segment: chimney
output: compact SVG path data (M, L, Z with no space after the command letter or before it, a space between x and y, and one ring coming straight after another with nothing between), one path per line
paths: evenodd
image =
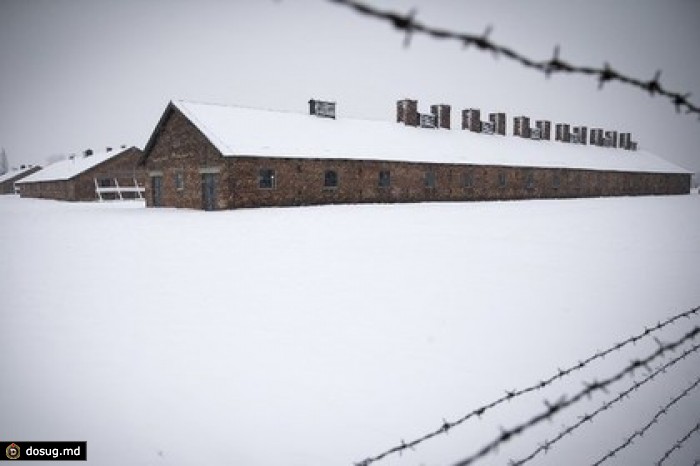
M551 122L547 120L538 120L535 124L536 128L540 129L540 139L545 140L551 140Z
M494 126L494 130L495 134L506 135L506 117L505 113L489 113L489 120Z
M450 105L442 104L438 104L436 105L431 105L430 110L436 121L436 127L441 128L450 129L451 119L451 109Z
M627 149L628 147L628 142L627 137L629 133L620 133L619 136L619 147L623 149Z
M605 134L605 145L611 147L616 148L617 146L617 131L606 131Z
M588 129L584 126L573 127L572 132L574 136L575 134L575 138L576 139L572 138L572 142L579 144L586 145L587 141Z
M631 133L620 133L619 138L619 147L627 150L631 150L631 145L632 141L631 138Z
M599 146L603 146L604 144L603 130L600 128L593 128L590 132L590 144L592 145Z
M462 111L462 129L467 129L473 132L481 132L480 109L466 109Z
M335 119L336 102L332 102L322 101L314 99L310 99L309 102L309 109L310 115L314 115L320 117Z
M433 114L422 114L418 113L419 121L419 127L424 128L437 129L437 117Z
M93 150L91 149L86 149L83 154L84 154L84 157L88 157L93 155Z
M530 129L529 125L530 121L529 117L525 116L514 117L513 126L513 135L522 137L523 138L530 138L531 134L530 133Z
M413 126L415 127L419 125L419 118L417 108L417 100L404 99L397 101L397 122L402 123L408 126Z
M569 143L571 139L570 124L561 123L557 124L556 123L555 139L562 142Z

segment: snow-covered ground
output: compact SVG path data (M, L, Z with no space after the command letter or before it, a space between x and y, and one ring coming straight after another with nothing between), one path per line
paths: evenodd
M433 430L514 389L528 386L668 317L700 305L700 195L663 197L442 204L341 206L212 212L145 208L139 203L67 203L0 196L0 440L87 440L90 465L349 465ZM578 392L583 382L608 377L633 360L654 351L659 344L648 339L610 355L563 381L504 404L409 451L383 459L378 465L448 465L473 453L505 429L530 418L544 408L543 402ZM700 355L695 353L562 441L531 464L563 465L591 464L646 423L664 405L700 376ZM671 408L646 434L605 464L646 464L655 461L700 420L700 388ZM518 436L478 463L506 465L629 386L635 379L629 377ZM656 335L663 342L673 341L700 323L698 315L667 326ZM700 434L693 436L666 464L689 464L700 456Z

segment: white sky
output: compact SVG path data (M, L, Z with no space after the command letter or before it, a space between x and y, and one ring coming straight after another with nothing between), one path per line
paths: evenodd
M410 48L403 48L403 35L387 25L322 0L120 0L0 0L0 145L6 149L10 164L44 163L51 155L126 143L143 147L168 101L177 98L304 112L309 98L336 100L340 117L394 120L396 99L407 97L418 99L423 112L433 103L451 103L456 126L461 108L480 107L482 112L507 111L509 134L514 114L632 132L642 147L695 172L700 172L700 122L695 116L677 115L669 101L620 84L609 84L600 92L593 78L559 75L549 79L509 61L452 43L414 35ZM561 45L562 57L576 64L600 66L605 60L621 72L646 79L662 68L662 84L674 91L691 92L700 99L700 64L696 48L700 41L700 2L689 0L654 2L646 0L532 1L481 2L462 0L388 0L371 2L379 7L405 12L415 7L421 22L467 32L482 32L488 24L494 27L491 39L539 59L550 58L555 44Z

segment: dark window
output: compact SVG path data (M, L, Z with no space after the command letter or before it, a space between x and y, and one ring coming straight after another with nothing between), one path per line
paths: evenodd
M389 187L391 183L390 172L391 171L385 170L379 172L379 187L383 187L384 188Z
M553 177L552 184L553 188L557 189L560 188L561 184L561 178L559 174L560 173L555 173Z
M99 187L110 187L114 186L114 180L111 178L100 178L98 181Z
M175 175L175 184L176 190L181 191L184 189L184 176L182 172L177 172Z
M431 189L436 187L436 176L434 171L426 171L424 179L424 183L425 187Z
M269 169L261 169L259 173L259 189L274 189L276 186L276 179L275 170Z
M474 178L473 173L469 172L463 174L462 183L463 181L463 187L468 188L472 188L474 185Z
M531 190L529 189L534 189L535 184L534 180L534 176L532 172L528 170L526 177L525 185L526 189Z
M324 180L324 187L329 188L334 188L338 186L338 176L336 171L332 170L327 170L325 171Z
M506 174L503 172L499 172L498 177L498 183L499 187L505 187L507 183Z

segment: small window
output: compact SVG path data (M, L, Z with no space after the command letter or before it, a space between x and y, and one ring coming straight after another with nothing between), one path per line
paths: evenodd
M556 189L560 188L561 184L561 178L559 174L560 173L555 173L553 177L552 184L553 188Z
M336 188L338 185L338 176L336 171L332 170L327 170L326 172L325 170L324 181L324 187L329 188Z
M427 171L425 174L424 180L424 184L426 188L432 189L436 187L436 176L434 171Z
M176 190L180 191L184 190L184 176L182 172L176 172L175 177L175 182Z
M269 169L261 169L259 173L259 189L274 189L276 186L276 179L275 170Z
M525 185L526 189L530 190L534 189L535 185L534 178L532 171L528 171L526 176Z
M504 172L499 172L498 177L498 183L499 187L503 188L506 187L507 182L506 175Z
M98 181L99 187L103 188L107 187L111 187L114 186L114 180L111 178L100 178Z
M391 171L385 170L379 172L379 187L384 188L388 188L391 183L390 172Z
M469 172L463 174L462 181L463 187L468 188L472 188L474 185L474 177L473 173Z

